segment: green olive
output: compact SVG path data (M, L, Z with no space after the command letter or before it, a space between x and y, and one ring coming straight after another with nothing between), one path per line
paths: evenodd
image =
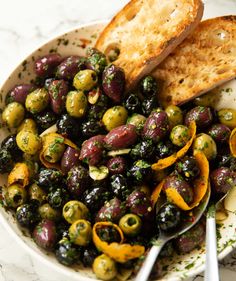
M25 104L26 109L33 114L36 114L42 111L48 106L49 102L49 95L46 89L44 88L39 88L35 90L28 95L27 96Z
M22 104L16 102L12 102L7 105L3 111L2 116L3 123L4 123L10 128L14 128L18 127L24 118L25 110Z
M104 254L101 255L95 258L92 268L93 268L93 271L98 279L105 280L111 280L115 278L117 274L117 267L115 261L108 256Z
M82 219L76 220L78 221L73 222L69 229L69 235L71 242L77 245L82 246L86 246L90 243L92 236L92 229L91 225L89 221Z
M73 82L73 86L78 90L84 91L88 91L95 87L97 85L98 79L96 72L92 70L86 69L78 72L74 77Z
M43 153L44 158L50 163L55 163L59 161L63 155L66 148L66 147L64 143L64 138L56 137L46 148Z
M219 95L214 91L211 91L207 93L198 97L193 100L193 103L198 106L203 106L210 107L208 106L214 107L215 103L216 105L219 99Z
M49 203L44 203L46 204L41 205L38 210L40 215L42 219L48 219L53 221L57 221L60 220L61 216L61 215L60 211L52 208Z
M27 165L29 173L29 175L30 179L36 178L34 177L37 176L39 167L38 163L34 160L27 159L26 161L26 158L23 162Z
M132 237L137 235L140 231L141 230L142 222L140 218L137 215L133 214L126 214L121 218L119 222L119 226L125 235L130 236Z
M193 150L196 151L201 151L204 153L208 160L211 160L215 158L217 154L217 148L215 143L211 136L208 135L204 133L202 133L198 135L194 141L193 146Z
M173 144L180 147L183 147L191 137L189 128L183 125L176 125L172 130L170 136L170 138Z
M128 114L127 110L122 106L115 106L113 107L108 109L104 114L102 120L108 132L115 128L117 127L125 124L127 120Z
M66 103L66 109L69 115L73 117L79 118L83 117L86 111L87 107L87 98L83 92L81 91L71 91L67 94Z
M28 190L29 198L32 200L37 200L40 204L46 200L46 194L44 190L35 183L31 184L33 185L30 185Z
M28 131L30 131L36 134L38 133L37 126L36 122L32 119L28 118L26 120L25 118L17 129L17 132L19 132L23 130Z
M67 222L71 224L76 221L80 219L87 219L88 217L89 211L87 207L82 202L75 200L71 200L64 205L63 210L63 216Z
M7 188L6 197L6 202L9 207L16 208L25 203L27 198L27 194L26 189L21 186L22 185L17 184L13 184Z
M133 113L135 114L131 114L133 115L127 119L127 124L129 124L134 125L139 132L142 131L143 128L146 121L146 117L140 114L139 114Z
M220 123L225 125L229 127L230 129L234 129L236 126L236 110L234 109L226 108L218 111L218 115Z
M167 114L170 127L171 128L175 127L175 126L183 123L183 114L181 109L177 106L173 105L169 105L165 110L165 111Z
M17 146L24 152L28 154L33 155L37 153L40 150L41 146L41 141L40 137L36 134L30 131L21 130L18 134L17 133L16 140Z

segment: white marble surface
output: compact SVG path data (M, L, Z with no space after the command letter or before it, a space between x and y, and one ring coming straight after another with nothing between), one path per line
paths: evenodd
M79 24L97 20L109 18L129 0L34 0L0 0L0 83L1 85L14 67L28 54L50 38L65 32L78 26ZM17 244L0 224L0 281L64 281L67 279L49 268L47 268L32 257L22 248ZM218 15L236 13L236 1L232 0L206 0L206 12L205 17L210 17ZM222 281L231 281L236 280L236 252L221 263L221 273ZM203 280L200 276L193 279L198 281Z

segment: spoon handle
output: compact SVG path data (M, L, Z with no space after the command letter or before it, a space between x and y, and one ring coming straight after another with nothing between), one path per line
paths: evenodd
M160 238L156 241L155 245L152 246L147 256L146 257L144 262L135 279L135 281L147 281L157 257L165 243L167 241L161 238Z
M213 207L212 209L208 211L206 226L206 266L204 278L204 281L210 281L214 280L215 281L219 281L219 271L217 255L217 248L216 229L215 210Z

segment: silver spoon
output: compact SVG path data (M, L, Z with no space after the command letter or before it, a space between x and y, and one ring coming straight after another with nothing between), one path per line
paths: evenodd
M191 228L199 221L207 206L209 201L211 192L209 186L204 197L199 205L192 210L192 214L195 219L194 221L186 221L182 222L180 226L174 231L170 233L165 233L161 231L160 230L160 234L158 238L153 244L143 264L136 277L135 281L147 281L157 257L164 245L170 240L182 234Z

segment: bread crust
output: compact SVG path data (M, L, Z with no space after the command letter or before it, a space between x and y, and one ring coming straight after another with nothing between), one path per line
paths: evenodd
M132 0L117 14L105 28L97 40L95 47L105 53L109 47L114 45L118 47L120 51L120 55L114 63L124 69L126 76L126 89L131 90L141 78L149 73L173 51L177 45L181 43L193 30L201 20L203 13L203 5L201 0Z
M229 15L229 16L218 17L201 22L192 34L185 39L151 74L156 78L163 81L163 89L159 95L159 99L162 105L166 106L170 104L180 105L236 77L236 16Z

